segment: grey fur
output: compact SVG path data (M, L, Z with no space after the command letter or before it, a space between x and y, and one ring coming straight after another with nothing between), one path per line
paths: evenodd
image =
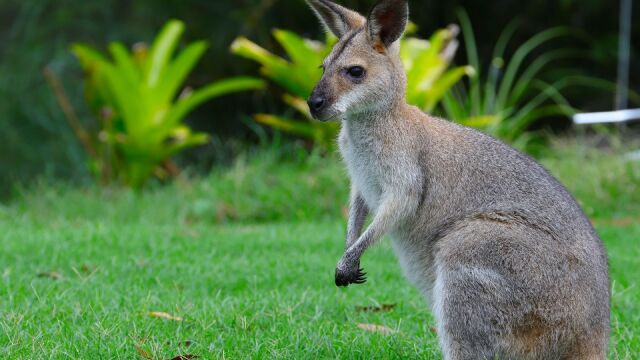
M399 59L397 42L382 49L371 43L365 34L352 34L360 28L345 26L353 37L341 57L329 65L315 92L324 94L328 105L313 115L321 119L338 118L343 122L339 145L352 182L351 208L345 252L336 269L336 283L341 286L365 281L359 261L363 253L386 234L390 234L393 246L406 275L422 292L433 310L445 359L605 359L608 344L610 296L607 257L601 241L588 220L567 190L535 161L487 135L425 114L405 102L406 79ZM340 70L354 63L365 66L369 75L362 82L349 84ZM370 226L362 233L364 221L369 212L374 216Z

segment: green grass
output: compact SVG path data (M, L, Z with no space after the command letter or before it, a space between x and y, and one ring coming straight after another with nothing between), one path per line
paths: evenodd
M440 358L433 321L419 293L404 280L387 241L366 254L362 262L370 278L365 285L339 289L333 285L333 269L342 252L345 228L343 214L347 191L343 170L335 159L312 158L303 162L281 162L267 156L240 162L234 167L199 180L180 179L173 185L136 194L118 190L72 189L59 185L43 185L22 193L14 202L0 208L0 353L11 359L86 358L137 358L170 359L180 354L196 354L208 359L229 358L381 358ZM608 248L613 286L611 359L634 359L640 354L640 290L637 283L640 278L640 236L638 190L640 166L610 154L566 150L542 161L565 181L591 215ZM376 306L395 303L391 312L361 312L356 306ZM358 324L382 325L394 331L389 335L359 329ZM165 312L184 319L180 321L149 316L148 312Z

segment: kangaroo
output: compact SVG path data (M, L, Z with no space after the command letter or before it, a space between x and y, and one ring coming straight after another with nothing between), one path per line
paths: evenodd
M308 101L311 113L320 121L341 120L339 147L351 180L350 210L345 251L336 268L335 281L338 286L365 283L365 275L360 267L360 259L364 252L388 233L406 277L420 289L431 308L445 359L605 359L610 329L610 297L607 256L602 243L589 221L568 191L535 161L497 140L478 131L427 115L405 102L406 78L399 55L399 41L407 25L409 8L407 0L382 0L375 5L367 17L327 0L306 0L326 28L338 37L339 41L322 65L324 73ZM368 214L374 217L367 229L362 231Z

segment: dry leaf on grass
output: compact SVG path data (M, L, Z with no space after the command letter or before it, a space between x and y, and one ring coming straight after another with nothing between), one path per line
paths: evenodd
M392 329L385 326L372 324L365 324L359 323L361 324L357 324L358 328L359 328L366 331L373 332L377 332L385 335L389 335L395 333L396 331Z
M196 230L189 228L182 228L178 233L178 235L184 237L197 238L201 236L200 232L199 232Z
M343 218L346 220L348 220L349 216L349 208L343 206L341 209L341 213Z
M356 311L361 312L388 312L393 310L397 305L398 304L383 304L380 306L356 306Z
M136 350L142 358L149 360L153 360L153 358L141 347L137 345L134 345L134 346Z
M150 312L146 314L148 315L146 316L162 318L170 320L179 321L183 321L183 318L181 317L175 316L165 312Z
M186 341L177 343L180 346L189 347L194 343L190 340L186 340ZM167 346L171 346L172 344L172 342L170 341L166 341L165 344Z
M610 219L606 220L600 219L591 219L592 224L597 225L603 225L617 227L625 227L638 224L640 223L640 218L617 218L615 219Z
M147 266L148 261L146 259L142 258L135 260L136 266L143 268Z
M83 264L80 268L72 267L71 268L72 270L78 277L85 278L91 277L93 275L97 272L97 268L92 267L86 264Z
M186 354L184 355L179 355L171 359L172 360L184 360L195 359L200 358L200 356L192 354Z
M84 264L80 267L80 271L85 274L90 274L94 273L97 269L96 268L86 264Z
M55 280L59 280L62 279L62 275L60 273L56 272L42 272L37 274L37 277L42 278L47 278Z

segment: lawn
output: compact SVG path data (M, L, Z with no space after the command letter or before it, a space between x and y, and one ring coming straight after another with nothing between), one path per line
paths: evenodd
M0 352L7 358L130 358L169 359L197 355L208 359L231 358L381 358L441 358L432 319L419 293L404 280L387 241L369 252L362 261L370 279L365 285L339 289L333 284L333 269L342 252L345 223L343 216L347 189L343 171L335 159L312 158L290 164L259 156L202 179L180 178L175 184L135 194L123 190L72 189L62 185L41 185L19 193L12 202L0 207ZM571 150L542 161L568 185L591 216L609 251L613 291L611 359L634 359L640 354L640 288L640 233L638 195L640 167L610 154L586 154Z

